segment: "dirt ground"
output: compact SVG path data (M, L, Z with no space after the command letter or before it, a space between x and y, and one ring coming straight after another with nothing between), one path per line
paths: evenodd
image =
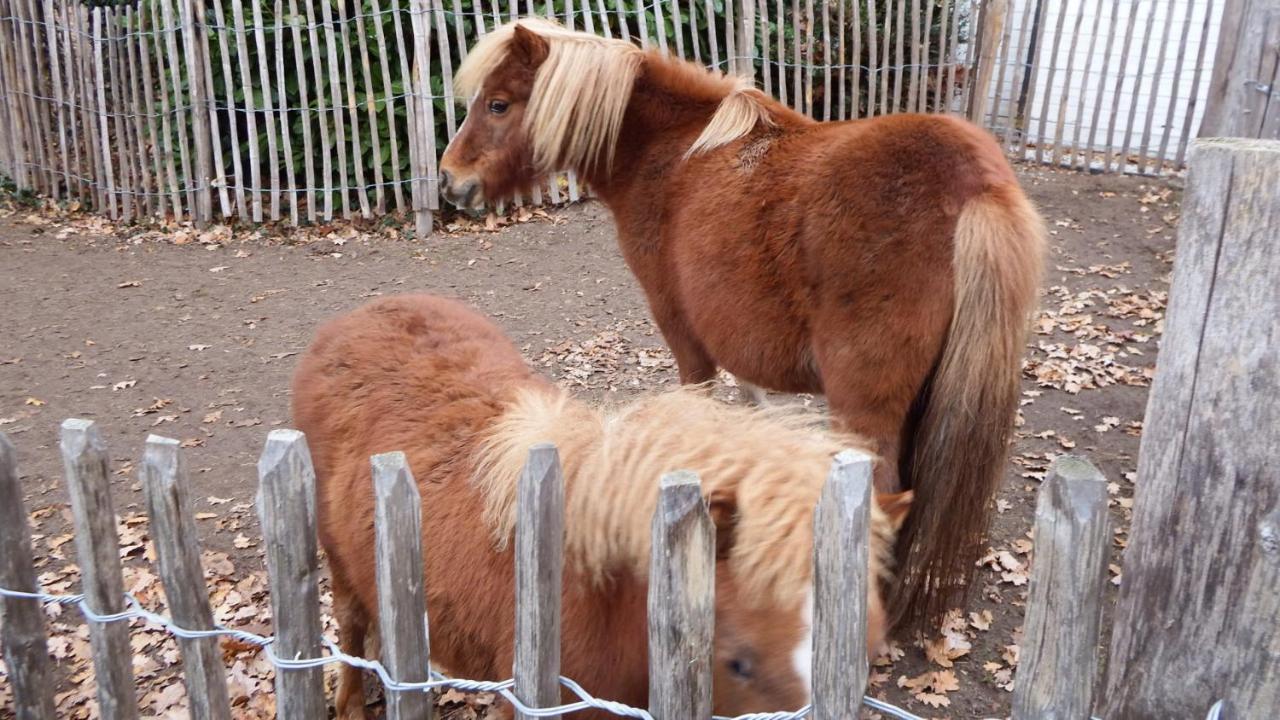
M58 454L58 423L71 416L96 420L109 444L128 585L143 602L164 607L146 556L144 509L133 465L149 432L183 440L218 620L269 634L257 525L251 505L256 485L256 461L268 430L289 425L288 383L294 363L319 321L379 295L424 290L462 298L497 320L539 369L596 401L621 398L677 383L673 364L650 320L643 296L619 255L606 209L591 203L512 223L496 232L468 227L421 242L399 238L394 227L321 229L279 237L257 232L144 232L74 217L58 218L11 202L0 219L0 425L16 446L43 586L51 592L73 592L77 579ZM874 669L872 693L927 717L975 718L1007 716L1033 545L1028 535L1039 482L1052 458L1069 451L1093 461L1111 482L1116 538L1107 613L1112 605L1129 515L1141 424L1163 314L1180 193L1169 183L1023 167L1018 173L1050 224L1053 249L1041 315L1029 344L1022 415L983 570L972 602L923 645L904 637ZM49 612L63 717L88 717L93 704L84 631L72 614ZM162 717L184 706L172 642L153 629L136 627L134 644L145 712ZM239 717L269 716L269 671L252 647L224 644ZM448 707L455 718L480 716L487 701L452 696ZM12 714L7 682L0 681L0 718Z

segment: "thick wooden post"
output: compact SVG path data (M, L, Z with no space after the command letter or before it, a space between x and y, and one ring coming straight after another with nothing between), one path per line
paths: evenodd
M1106 482L1099 471L1086 461L1065 455L1054 462L1039 494L1034 528L1035 552L1023 640L1014 693L1012 717L1016 720L1078 720L1091 717L1097 668L1098 644L1110 533L1108 519Z
M868 675L867 644L866 640L869 559L871 494L873 458L863 453L847 450L836 456L815 512L814 521L814 584L812 682L813 720L850 720L858 718Z
M315 478L304 434L295 430L279 429L271 431L258 464L260 483L257 499L257 507L265 543L275 635L273 651L279 657L288 661L321 657L322 629L319 610ZM308 720L327 716L322 667L303 669L276 669L277 716L283 720Z
M148 438L140 469L150 520L150 533L155 546L161 579L172 618L181 627L194 630L212 630L213 623L200 555L197 528L186 490L187 476L178 441L153 435ZM195 720L212 720L231 717L229 699L218 640L212 637L199 639L179 639L191 718Z
M530 449L528 459L519 479L515 552L517 612L515 622L516 636L513 673L515 684L514 692L521 702L532 707L549 707L559 704L563 546L563 479L557 449L551 444L537 444ZM517 720L526 720L529 716L517 712Z
M110 495L108 457L105 445L95 423L89 420L69 419L62 424L61 445L65 475L74 521L75 538L82 575L82 589L88 609L98 615L111 615L124 611L124 591L115 516ZM132 654L127 623L88 621L100 712L104 720L133 720L138 714L132 667Z
M1274 242L1280 214L1280 141L1212 139L1196 142L1192 153L1164 339L1148 406L1140 455L1133 521L1116 611L1103 718L1161 718L1203 716L1216 700L1227 699L1239 718L1280 717L1280 513L1280 475L1275 471L1280 437L1280 243Z
M1203 121L1199 133L1199 137L1238 137L1280 140L1280 0L1227 0L1222 15L1216 52Z
M15 720L52 720L56 717L53 700L54 683L50 671L47 637L41 603L33 599L0 597L0 643L13 692ZM35 592L39 590L34 569L28 521L23 505L14 447L4 433L0 433L0 587L23 592Z
M997 56L1008 12L1008 0L987 0L983 6L981 30L974 82L970 90L968 119L975 123L981 123L986 110L987 97L991 79L995 70Z
M434 104L430 82L430 0L408 0L413 40L412 95L408 100L416 109L415 125L410 128L411 135L417 139L410 145L413 205L416 226L415 237L423 241L432 231L433 211L439 207L439 185L436 168L436 142ZM445 107L452 113L452 105Z
M390 677L399 682L424 682L429 680L429 648L424 586L421 523L421 502L417 485L402 451L372 456L371 461L375 499L376 575L382 659ZM387 691L386 696L387 720L431 720L434 716L434 699L431 693Z
M656 720L707 720L712 714L712 679L715 573L715 530L696 474L684 470L662 476L658 501L652 523L650 578L647 601L649 657L649 711Z

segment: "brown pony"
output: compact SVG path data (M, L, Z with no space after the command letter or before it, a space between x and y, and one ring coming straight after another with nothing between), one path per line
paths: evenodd
M457 302L425 295L383 298L325 324L302 358L293 381L293 419L307 436L317 472L320 534L330 565L342 650L360 656L377 615L370 455L402 449L418 482L422 498L425 578L433 661L467 678L501 680L512 673L514 617L513 535L515 484L530 445L547 440L558 446L565 475L565 553L562 670L595 695L643 707L647 698L646 601L650 527L660 475L680 467L698 471L717 526L714 708L719 713L797 709L808 699L813 511L834 453L859 441L822 429L816 418L793 411L764 411L719 404L700 392L676 391L643 399L610 413L585 406L533 373L498 327ZM893 533L911 501L908 493L877 497L869 556L871 577L884 576ZM364 718L361 672L343 668L336 702L339 718ZM869 589L869 644L873 650L883 642L886 618L876 582Z
M744 381L778 391L824 393L841 428L869 439L881 459L875 478L880 491L915 490L916 506L899 541L901 583L893 607L902 617L936 617L968 583L1002 471L1016 405L1023 343L1041 272L1045 230L995 141L980 129L952 116L896 115L849 122L816 123L759 92L744 78L714 73L670 56L528 18L499 28L476 44L457 73L457 87L472 97L467 120L441 159L442 193L455 204L474 207L526 188L549 170L575 169L612 211L625 259L643 287L654 317L677 361L682 383L704 383L721 366Z

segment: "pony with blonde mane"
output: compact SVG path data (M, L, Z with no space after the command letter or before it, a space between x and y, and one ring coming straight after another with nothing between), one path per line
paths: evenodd
M512 549L516 482L531 444L550 441L558 446L565 478L565 562L562 603L562 671L594 695L644 707L648 695L646 601L651 520L661 475L679 468L697 471L717 529L714 703L718 714L797 709L808 700L811 623L813 513L834 454L861 441L823 428L818 418L798 410L757 410L720 404L701 392L683 390L647 397L610 411L586 406L533 373L498 327L459 303L423 294L382 298L325 324L301 359L293 381L293 420L307 436L316 470L320 537L328 558L341 648L360 656L377 618L370 455L403 450L421 491L425 584L433 661L466 678L500 680L512 675L515 598ZM869 551L871 577L887 577L892 536L909 507L910 493L876 497ZM336 701L339 719L365 718L361 671L343 666ZM883 642L887 618L876 581L868 588L869 650Z
M704 384L722 367L737 377L748 394L761 399L761 389L825 394L839 428L864 436L880 458L875 477L878 490L913 489L917 504L898 542L900 580L893 606L900 619L937 618L969 584L1004 465L1017 402L1022 350L1042 271L1045 231L994 138L958 117L903 114L846 122L816 122L767 97L744 78L712 72L662 53L530 18L502 26L479 40L460 66L456 85L471 100L466 120L440 161L443 196L461 207L476 207L528 189L549 171L575 170L612 211L624 257L646 294L654 318L676 359L682 383Z

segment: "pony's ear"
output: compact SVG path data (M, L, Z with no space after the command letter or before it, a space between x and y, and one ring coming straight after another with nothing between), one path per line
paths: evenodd
M714 493L708 500L708 510L716 530L716 556L718 560L727 558L733 548L737 519L737 507L733 497Z
M517 24L514 28L514 32L510 46L512 55L530 68L537 68L545 61L549 53L549 47L547 39L522 25Z
M915 495L911 490L896 493L877 493L876 501L880 508L887 516L895 532L900 530L910 510Z

